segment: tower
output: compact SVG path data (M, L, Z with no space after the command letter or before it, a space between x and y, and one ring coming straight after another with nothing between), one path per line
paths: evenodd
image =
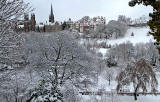
M54 23L54 17L52 5L51 3L51 12L49 17L49 21L50 23Z
M36 20L35 19L35 14L33 12L31 15L31 21L30 22L31 26L31 30L34 31L35 31Z
M24 31L27 32L29 31L29 16L30 15L26 14L24 16Z

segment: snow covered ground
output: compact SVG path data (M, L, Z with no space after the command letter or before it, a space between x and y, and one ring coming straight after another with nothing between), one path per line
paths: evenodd
M139 95L141 96L138 96L138 100L136 102L160 102L160 97L158 96L151 95L143 96ZM118 96L119 102L135 102L134 98L133 96Z
M130 28L127 32L125 36L125 37L119 39L109 40L93 40L96 41L99 43L102 42L106 42L107 44L111 44L112 46L118 44L120 44L126 42L130 41L129 42L133 43L133 45L134 45L138 43L143 43L152 42L156 41L154 40L153 36L149 35L148 37L149 27L144 27L142 28ZM82 102L135 102L133 96L121 96L118 95L114 96L114 98L111 96L107 97L109 96L82 96L84 101ZM108 80L107 82L106 78L102 77L104 75L100 75L102 76L99 76L98 86L96 87L92 87L91 86L90 91L95 91L99 89L105 89L105 91L110 91L116 89L117 82L114 80L111 81L111 85L109 87ZM158 96L151 95L143 96L140 95L137 102L152 102L152 101L156 102L160 102L160 98L159 94ZM100 48L99 51L100 52L104 55L106 54L109 49L104 48ZM134 36L131 36L132 31L134 34ZM158 79L160 78L160 74L158 74ZM158 88L158 89L160 93L160 85ZM160 79L159 82L160 84ZM131 89L130 87L129 89Z
M96 95L83 95L81 96L83 100L82 102L135 102L134 98L134 96L129 96L123 95L125 96L118 95L117 96L116 91L113 95L113 96L104 95L100 96ZM99 90L97 89L103 89L107 92L110 92L116 89L117 82L114 80L112 80L110 86L109 86L108 82L104 77L100 76L99 77L98 85L97 87L93 87L89 88L88 92L89 91L91 91L95 92ZM160 95L154 96L156 95L149 95L143 96L145 95L140 95L139 94L138 99L136 102L160 102ZM125 87L130 89L133 90L133 87ZM160 85L158 88L158 89L160 93ZM158 78L160 78L160 74L158 74ZM160 80L157 81L160 83Z
M152 35L149 35L148 37L148 33L150 29L148 28L150 27L141 27L143 28L136 27L132 27L129 29L128 30L125 36L125 37L117 39L109 40L98 40L99 44L101 42L106 42L108 44L112 45L112 46L117 44L121 44L126 42L130 42L134 44L133 45L137 44L138 43L142 43L153 42L155 41ZM108 49L100 48L99 51L100 52L104 55L106 54L107 50ZM134 36L131 36L132 31L134 34Z
M108 42L107 43L112 45L119 44L126 42L128 42L128 41L134 44L141 43L146 43L151 41L155 41L153 37L154 36L148 35L150 36L147 36L149 31L149 27L141 27L143 28L135 27L131 27L127 32L125 36L125 37L118 39L112 40L108 40ZM134 34L134 36L131 36L132 31Z
M135 101L133 96L124 96L114 95L112 96L97 96L95 99L95 96L88 96L90 97L86 96L83 96L83 100L80 102L160 102L160 97L158 96L151 95L141 96L142 95L138 96L138 100L136 101Z

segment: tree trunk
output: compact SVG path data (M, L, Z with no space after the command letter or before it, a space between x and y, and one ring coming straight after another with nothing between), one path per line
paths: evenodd
M138 97L137 93L138 89L138 84L137 86L134 93L134 98L136 102L137 99L137 95Z
M31 97L27 100L25 101L28 102L32 102L30 101L34 98L37 98L39 96L36 94L35 94L31 95Z
M137 93L135 91L134 96L135 102L137 99Z

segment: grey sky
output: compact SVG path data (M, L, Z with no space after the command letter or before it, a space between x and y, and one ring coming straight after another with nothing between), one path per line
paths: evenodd
M137 18L143 15L148 15L149 12L152 12L152 8L150 7L146 7L142 5L138 5L134 7L130 7L129 8L128 3L130 0L25 0L25 1L30 3L35 9L34 13L36 14L36 20L39 22L43 22L48 21L48 17L50 13L50 7L52 2L55 19L57 21L62 21L67 20L70 18L73 20L77 20L83 17L84 16L88 16L92 17L97 16L105 16L107 21L107 22L112 19L117 19L118 15L125 15L129 17L136 18Z

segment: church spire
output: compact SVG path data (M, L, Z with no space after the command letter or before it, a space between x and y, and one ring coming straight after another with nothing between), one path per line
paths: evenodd
M49 22L54 23L54 17L52 5L51 3L51 12L49 18Z

